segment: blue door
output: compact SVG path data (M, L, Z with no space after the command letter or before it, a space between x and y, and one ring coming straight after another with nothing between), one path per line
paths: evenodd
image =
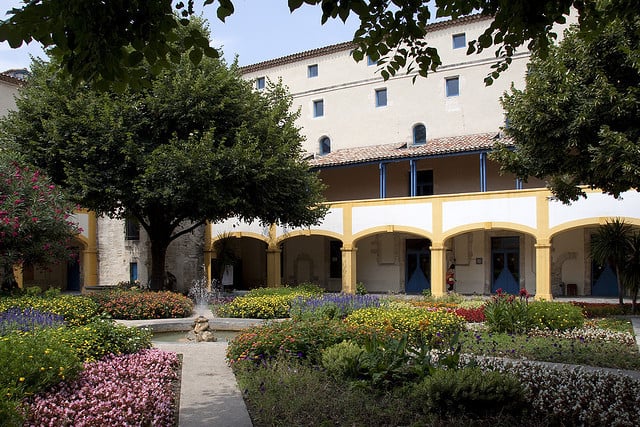
M617 281L615 273L608 263L604 267L594 262L592 264L592 296L611 297L618 297Z
M430 241L427 239L406 239L406 279L405 292L408 293L418 294L427 289L431 289L430 280Z
M75 255L72 260L67 262L67 278L66 291L80 291L80 266L78 253L77 249L74 249Z
M494 237L492 240L492 285L491 289L494 294L499 289L510 294L518 294L520 290L519 279L519 237Z

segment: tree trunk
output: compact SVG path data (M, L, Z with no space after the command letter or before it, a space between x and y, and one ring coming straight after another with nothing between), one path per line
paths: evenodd
M165 287L166 273L165 269L166 263L166 254L169 243L168 241L156 239L151 239L151 275L149 281L149 289L155 291L163 290Z
M624 305L623 298L623 289L622 282L620 278L620 273L618 265L616 263L615 267L616 279L618 291L619 303L621 307Z
M2 270L0 271L1 277L1 290L10 292L18 288L18 285L14 275L13 266L11 263L7 263L3 262L2 265Z

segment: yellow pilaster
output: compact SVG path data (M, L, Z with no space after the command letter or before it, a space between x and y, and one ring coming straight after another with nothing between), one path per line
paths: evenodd
M535 244L536 258L536 290L535 297L537 301L543 299L549 301L553 299L551 290L550 269L551 245L549 240L540 240Z
M87 246L82 251L81 258L83 273L83 287L98 285L98 261L97 238L97 218L95 212L89 210L88 215Z
M24 289L23 278L23 269L22 265L14 265L13 267L13 271L14 277L17 283L19 288Z
M356 288L356 259L357 249L351 245L344 244L341 249L342 255L342 292L346 293L355 294Z
M269 228L267 255L267 287L281 287L281 278L282 274L281 269L281 250L278 244L277 235L277 228L276 224L271 224Z
M431 252L431 291L433 296L439 297L446 294L446 287L445 278L446 268L445 263L446 259L445 254L445 248L443 242L433 242L430 248Z

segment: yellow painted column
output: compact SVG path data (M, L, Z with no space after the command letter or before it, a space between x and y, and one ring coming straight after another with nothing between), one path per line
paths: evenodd
M553 299L551 288L551 272L550 268L551 258L551 244L549 240L545 239L541 239L535 244L536 260L536 288L535 297L537 301L543 299L549 301Z
M98 285L99 278L98 273L98 259L97 236L97 217L95 212L89 210L88 215L87 246L82 251L83 287Z
M13 266L13 271L14 277L17 283L19 288L24 289L23 276L23 266L17 264Z
M445 253L445 248L443 242L433 242L430 248L431 252L431 291L433 296L438 297L442 296L446 294L446 288L445 277L446 273L445 260L446 262Z
M356 288L356 260L357 248L350 244L344 244L341 249L342 255L342 292L346 293L355 294Z

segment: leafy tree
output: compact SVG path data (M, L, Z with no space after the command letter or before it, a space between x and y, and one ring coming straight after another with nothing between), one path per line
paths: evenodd
M439 53L424 40L428 22L434 18L457 18L477 12L494 18L483 34L469 44L469 54L497 45L496 58L501 58L485 81L489 84L510 62L516 48L523 46L544 54L550 45L549 36L554 38L553 23L564 23L571 7L579 11L581 27L587 32L612 19L633 19L640 8L640 0L426 0L287 0L288 7L293 12L304 4L321 6L323 23L330 19L346 20L351 14L357 16L361 23L353 38L357 46L353 57L360 59L367 55L383 64L381 74L387 78L414 61L421 76L440 65ZM59 64L78 79L92 80L103 86L113 81L119 86L145 83L140 65L144 59L155 66L155 70L168 67L170 61L179 62L179 52L172 44L179 30L172 14L172 0L41 0L25 1L22 7L7 10L9 18L0 22L0 41L7 40L13 48L34 40L41 43L60 59ZM192 49L192 60L196 63L205 55L213 57L217 54L209 45L202 32L195 30L186 42ZM223 21L234 12L232 0L201 0L203 5L217 4L217 17ZM186 26L194 11L195 0L175 2L176 12L181 18L180 23Z
M147 232L151 243L151 289L160 289L164 282L166 249L172 241L209 221L218 221L237 216L245 220L306 226L317 223L327 210L320 204L322 186L316 175L309 172L307 163L302 160L299 129L294 124L297 114L290 113L291 99L281 84L270 85L265 91L254 91L250 83L242 79L235 64L229 67L221 60L205 58L196 66L189 60L190 52L185 45L178 47L184 51L179 62L157 75L147 74L149 88L131 88L122 92L99 92L83 85L76 85L63 73L57 72L58 63L33 62L33 76L17 100L18 111L10 113L2 125L2 139L16 146L39 166L45 168L55 182L65 187L79 204L96 212L118 218L135 217ZM187 28L183 35L188 37L191 30Z
M70 248L73 237L82 230L68 218L73 211L73 205L69 203L63 193L40 171L25 165L15 160L15 153L11 154L4 150L0 150L0 273L2 277L2 288L6 290L14 288L16 284L13 272L13 265L26 265L44 264L72 258Z
M597 262L603 265L608 264L615 272L617 284L619 300L620 305L623 305L623 286L622 273L631 251L631 234L632 230L631 226L620 219L616 218L599 227L598 232L591 238L591 256Z
M525 90L512 89L502 100L509 122L505 130L515 146L503 145L494 156L502 165L503 170L515 173L519 177L525 179L531 176L547 180L549 187L560 200L567 202L585 195L580 185L598 188L617 197L624 191L640 188L640 62L640 16L627 20L615 20L606 24L597 37L588 36L576 29L571 30L557 48L552 48L547 58L534 57L530 63Z
M635 231L629 238L629 252L626 261L622 270L622 277L621 275L622 286L630 291L632 302L632 313L636 315L637 309L637 299L640 288L640 232Z

